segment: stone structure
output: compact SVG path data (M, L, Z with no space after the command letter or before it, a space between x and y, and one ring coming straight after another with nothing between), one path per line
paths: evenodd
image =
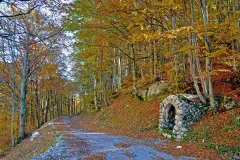
M172 137L178 140L181 140L188 130L188 126L198 120L208 111L208 107L203 105L203 104L196 100L198 99L196 95L180 94L182 95L171 95L164 99L162 102L160 106L160 114L159 125L160 131L165 137L170 138ZM164 133L164 129L168 130L166 131L172 130L172 134L166 133Z

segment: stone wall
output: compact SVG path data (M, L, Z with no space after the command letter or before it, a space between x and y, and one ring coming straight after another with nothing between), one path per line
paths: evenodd
M172 136L178 140L181 140L188 130L189 125L190 125L198 120L208 111L208 107L203 105L202 103L196 101L197 97L196 95L180 94L182 95L171 95L164 99L161 104L160 107L160 115L159 124L160 132L162 132L164 136L169 138ZM164 133L164 129L172 130L172 135L166 134L168 133Z

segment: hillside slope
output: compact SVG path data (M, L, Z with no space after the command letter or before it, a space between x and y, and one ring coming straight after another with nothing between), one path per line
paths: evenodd
M105 109L100 112L96 112L86 113L81 116L77 116L73 118L76 123L83 128L93 131L97 131L120 135L126 135L142 139L147 138L157 138L166 139L159 135L158 130L159 106L161 101L166 96L155 97L151 100L144 102L135 97L131 94L126 93L122 93L118 98L113 101L112 105ZM186 155L187 156L192 156L205 159L226 159L226 157L218 153L213 148L206 149L204 144L198 143L194 141L176 142L172 140L167 140L168 144L167 146L159 146L157 150L165 151L168 153L174 154L176 156ZM193 130L203 127L211 121L214 129L223 124L214 123L215 120L210 116L207 115L201 120L196 124L201 124L197 126L195 124L192 129ZM224 113L229 113L229 115L232 113L237 114L239 111L239 109L231 111ZM220 114L215 116L221 119L226 115ZM177 149L176 146L180 146L184 147L181 149ZM233 139L236 137L232 137Z
M233 109L228 111L221 111L220 113L213 115L210 113L206 115L192 126L188 136L182 142L178 142L171 140L167 140L163 137L159 135L158 124L160 103L168 94L153 97L147 101L142 101L130 92L125 90L120 94L114 96L111 100L111 104L108 108L104 108L99 112L94 111L86 112L86 111L70 117L71 121L74 123L75 127L94 132L101 132L118 135L125 135L139 139L156 138L165 139L168 145L162 145L156 146L157 150L166 152L175 156L184 156L195 157L205 159L226 159L233 152L238 152L240 147L240 122L236 119L240 114L240 108ZM48 147L54 144L59 136L59 134L51 124L56 123L60 127L62 123L55 121L49 122L39 129L41 136L35 141L31 142L29 138L19 145L7 156L7 159L14 159L14 157L18 157L22 159L29 158L44 152L48 149ZM182 146L182 149L177 149L176 146ZM75 149L77 150L79 146L75 145Z

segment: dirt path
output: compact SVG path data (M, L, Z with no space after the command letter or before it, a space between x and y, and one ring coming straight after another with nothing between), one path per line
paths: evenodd
M137 160L151 160L166 159L170 160L177 159L188 160L197 159L190 157L174 157L173 155L158 151L154 149L154 145L167 145L166 141L158 139L149 139L141 140L132 138L125 136L121 136L111 135L103 133L89 132L76 127L69 117L62 117L54 120L54 126L56 130L59 135L54 146L52 146L45 152L40 155L33 158L35 160L46 160L50 159L59 160L76 160L80 159L87 160L126 160L130 159Z

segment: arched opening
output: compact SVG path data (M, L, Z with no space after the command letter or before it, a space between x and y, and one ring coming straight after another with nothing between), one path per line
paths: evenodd
M171 105L168 111L167 115L166 119L167 117L167 127L166 125L167 129L172 130L173 130L175 123L175 117L176 111L174 106L172 105Z

